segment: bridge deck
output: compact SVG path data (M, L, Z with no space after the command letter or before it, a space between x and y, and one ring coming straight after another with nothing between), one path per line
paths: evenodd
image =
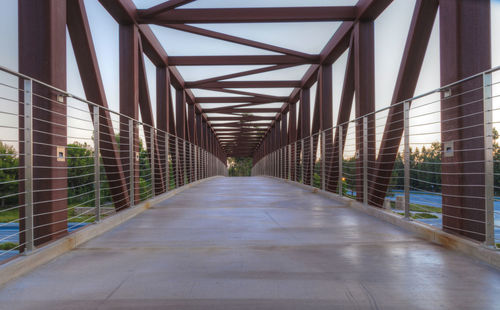
M424 241L401 229L291 185L265 178L218 178L197 185L147 211L117 228L56 259L48 264L0 289L0 309L258 309L493 309L499 305L500 273L492 268L461 255Z

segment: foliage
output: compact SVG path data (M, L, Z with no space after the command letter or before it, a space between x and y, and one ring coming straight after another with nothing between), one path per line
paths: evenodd
M17 193L19 188L18 177L19 170L15 167L19 167L19 158L14 147L1 142L0 143L0 198L9 195L14 195L0 199L0 207L4 207L3 208L17 205L18 201L18 196L13 194Z
M15 249L20 245L17 243L10 242L0 243L0 250L7 251L14 249Z
M246 157L229 157L228 160L229 169L228 170L229 176L250 176L253 163L253 162L252 158Z

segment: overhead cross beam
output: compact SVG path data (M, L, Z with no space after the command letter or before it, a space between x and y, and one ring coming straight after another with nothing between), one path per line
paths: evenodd
M291 7L249 8L226 8L180 9L172 10L151 16L151 9L147 10L137 10L139 23L163 25L176 24L215 23L251 23L274 22L308 22L331 21L347 21L354 20L357 16L356 7L350 6L331 6L327 7Z
M300 57L285 55L228 55L226 56L169 56L168 61L169 65L176 66L198 66L207 65L211 66L224 65L272 65L285 64L289 65L293 64L297 65L304 64L312 64L319 63L319 55L309 59L305 59Z

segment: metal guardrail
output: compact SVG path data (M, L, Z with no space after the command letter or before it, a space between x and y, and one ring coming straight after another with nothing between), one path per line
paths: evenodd
M410 220L417 220L445 229L484 239L485 245L492 248L500 246L500 149L496 124L500 124L500 66L374 112L322 131L277 149L261 158L252 168L252 175L267 175L299 182L360 201L367 205L374 205L391 210ZM461 221L466 225L483 225L484 233L450 225L454 220ZM468 178L467 189L456 184L454 178ZM476 135L466 134L478 128L484 128L484 132ZM395 122L389 127L387 122L390 112ZM395 148L386 142L392 139L399 143ZM458 109L468 112L453 116ZM470 108L478 105L483 108L479 111ZM453 138L442 142L443 136ZM448 102L460 102L449 106ZM389 164L389 172L383 169ZM443 212L443 207L452 211ZM477 207L484 202L484 208ZM391 158L386 163L383 158Z
M201 179L217 175L227 175L226 165L215 156L199 146L144 123L95 104L79 97L3 67L0 67L0 169L0 261L22 252L27 254L46 241L51 241L85 225L100 221L104 217L111 216L116 212L167 191ZM57 129L51 132L43 131L45 125ZM124 188L128 192L125 198L119 190ZM58 205L63 207L50 209L49 205ZM43 229L56 226L60 229ZM49 200L42 197L54 197ZM118 175L124 176L121 181Z

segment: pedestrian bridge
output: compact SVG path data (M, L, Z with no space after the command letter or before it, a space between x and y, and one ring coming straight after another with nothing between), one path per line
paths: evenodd
M0 28L7 33L0 44L0 309L468 309L499 309L500 283L500 87L499 2L487 0L346 0L338 1L256 0L252 1L160 0L21 0L0 2Z
M125 223L87 242L34 271L4 285L0 290L1 309L308 309L497 309L500 286L500 273L491 266L427 241L418 235L359 211L307 189L266 177L237 178L217 177L195 185L169 199L162 201Z

